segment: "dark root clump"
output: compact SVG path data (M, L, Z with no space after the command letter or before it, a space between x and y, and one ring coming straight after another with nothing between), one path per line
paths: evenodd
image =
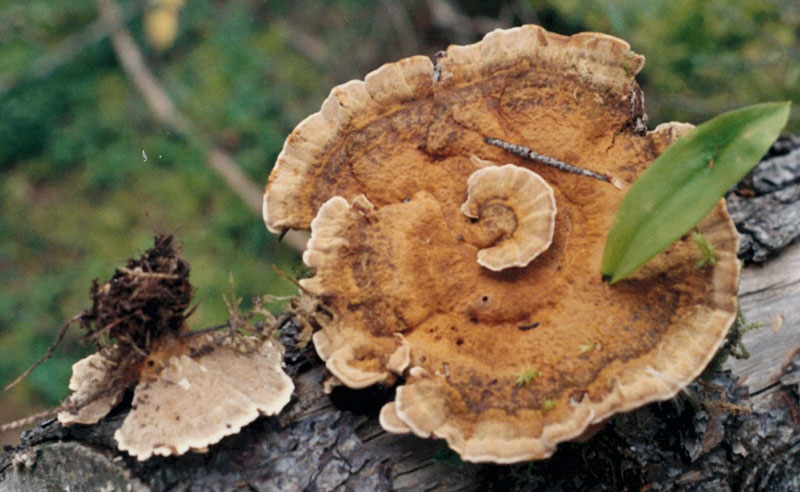
M181 256L181 246L172 235L160 235L155 237L154 246L146 251L139 259L129 259L126 266L118 268L110 280L101 284L95 279L89 293L94 304L80 316L80 323L86 331L86 338L93 340L101 347L107 345L107 341L116 342L121 348L126 346L140 353L148 353L152 341L168 334L175 334L184 328L193 289L189 281L190 266Z

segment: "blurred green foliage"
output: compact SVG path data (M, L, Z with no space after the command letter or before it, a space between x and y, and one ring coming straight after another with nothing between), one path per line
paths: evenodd
M20 84L0 96L0 376L0 385L6 384L44 353L62 323L89 306L88 293L92 278L106 279L129 257L136 257L152 244L152 236L158 232L174 232L184 243L199 306L189 324L202 328L228 319L221 294L230 292L229 274L235 281L236 293L246 299L268 293L279 295L294 292L294 286L274 274L271 263L290 273L298 269L299 259L267 232L261 220L206 167L203 150L154 124L148 109L118 67L109 41L86 47L78 57L43 80ZM228 150L255 183L264 183L284 139L300 118L316 110L329 87L316 67L287 47L283 36L267 22L259 22L251 3L218 6L210 2L189 2L181 20L181 37L172 51L160 59L148 52L167 90L195 124ZM34 2L20 2L0 7L0 84L21 73L55 43L97 18L93 2ZM52 360L30 375L26 385L14 392L19 402L42 398L45 405L54 405L66 396L70 365L85 351L72 335ZM138 38L141 34L135 18L130 24Z
M67 38L86 29L97 17L94 2L5 0L0 7L0 384L6 383L44 353L60 324L87 307L91 278L108 279L117 265L149 248L155 232L175 232L184 243L200 307L189 323L196 328L211 325L228 318L220 294L230 291L229 275L234 276L237 295L288 294L295 288L272 272L271 263L290 273L301 271L299 258L268 234L259 216L253 213L207 168L203 149L158 125L118 65L109 40L84 44L76 56L45 76L31 76L32 67ZM254 182L264 184L286 135L303 118L316 110L333 85L363 75L383 62L420 52L431 55L451 42L477 41L478 33L453 33L463 25L441 27L423 0L402 2L407 18L387 20L385 2L296 0L223 2L191 0L181 13L177 43L161 55L147 48L139 13L144 2L119 1L135 14L127 24L168 93L208 142L224 147ZM679 119L698 123L722 111L754 102L800 98L799 8L796 2L745 0L674 0L582 2L571 0L526 0L487 2L463 0L452 5L464 15L488 18L506 15L511 22L534 21L564 34L585 30L604 31L627 39L635 50L648 56L642 76L651 122ZM70 365L85 351L72 335L52 360L33 373L25 385L13 393L16 404L54 404L66 395ZM796 105L789 129L800 129ZM413 29L413 36L402 36L402 28Z

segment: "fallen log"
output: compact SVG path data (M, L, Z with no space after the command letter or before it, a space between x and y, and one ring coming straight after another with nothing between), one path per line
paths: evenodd
M791 244L800 234L800 137L778 139L762 162L727 195L728 206L742 236L741 257L746 261L739 292L742 310L758 328L739 326L730 336L728 349L735 348L739 334L751 357L728 360L721 369L713 368L674 398L614 417L588 443L565 443L550 460L507 466L466 464L442 442L384 433L376 419L381 405L393 397L391 388L375 387L357 391L337 387L330 396L322 392L323 367L311 348L298 349L294 341L302 328L296 319L283 315L280 333L287 348L286 365L297 386L293 402L280 416L260 419L201 454L138 461L117 450L113 435L129 409L124 403L98 425L64 427L50 418L24 434L19 445L0 454L0 492L23 490L112 490L151 491L246 490L665 490L800 490L800 369L800 243Z

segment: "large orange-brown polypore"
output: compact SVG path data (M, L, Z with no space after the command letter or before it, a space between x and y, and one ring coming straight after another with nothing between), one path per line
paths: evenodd
M315 347L332 373L346 385L392 384L400 373L406 379L380 416L386 430L444 438L465 460L507 463L550 456L559 442L579 436L592 424L651 401L669 398L699 374L721 344L736 313L737 234L722 202L695 228L714 246L718 262L712 267L697 268L701 253L689 236L678 241L628 279L611 286L600 275L604 241L624 191L608 183L524 161L484 142L485 137L499 138L597 173L623 185L630 184L686 127L666 124L649 133L643 130L642 97L634 78L644 62L625 42L602 34L555 35L533 25L489 34L477 45L450 47L435 68L427 58L415 57L381 67L366 78L335 88L318 113L303 121L288 139L271 176L264 199L266 223L271 230L312 228L312 236L304 259L317 273L302 286L322 299L336 316L314 336ZM461 213L472 173L493 163L508 162L537 172L552 189L558 209L551 244L526 265L495 272L478 264L478 252L486 247L485 226Z

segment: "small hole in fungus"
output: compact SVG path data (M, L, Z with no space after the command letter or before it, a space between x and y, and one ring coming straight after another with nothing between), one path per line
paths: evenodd
M470 320L473 324L477 324L478 322L477 318L473 316L474 317L470 317Z
M583 390L576 390L572 392L571 392L569 396L571 402L580 403L581 403L587 393L587 391Z
M487 302L489 298L488 296L483 296L481 300L483 301L481 302Z
M149 360L147 362L147 366L149 367L153 367L155 363L153 362L155 361Z
M478 222L478 219L476 218L469 218L470 222L474 224Z
M464 341L462 338L458 338L456 341L456 344L459 346L463 345Z

